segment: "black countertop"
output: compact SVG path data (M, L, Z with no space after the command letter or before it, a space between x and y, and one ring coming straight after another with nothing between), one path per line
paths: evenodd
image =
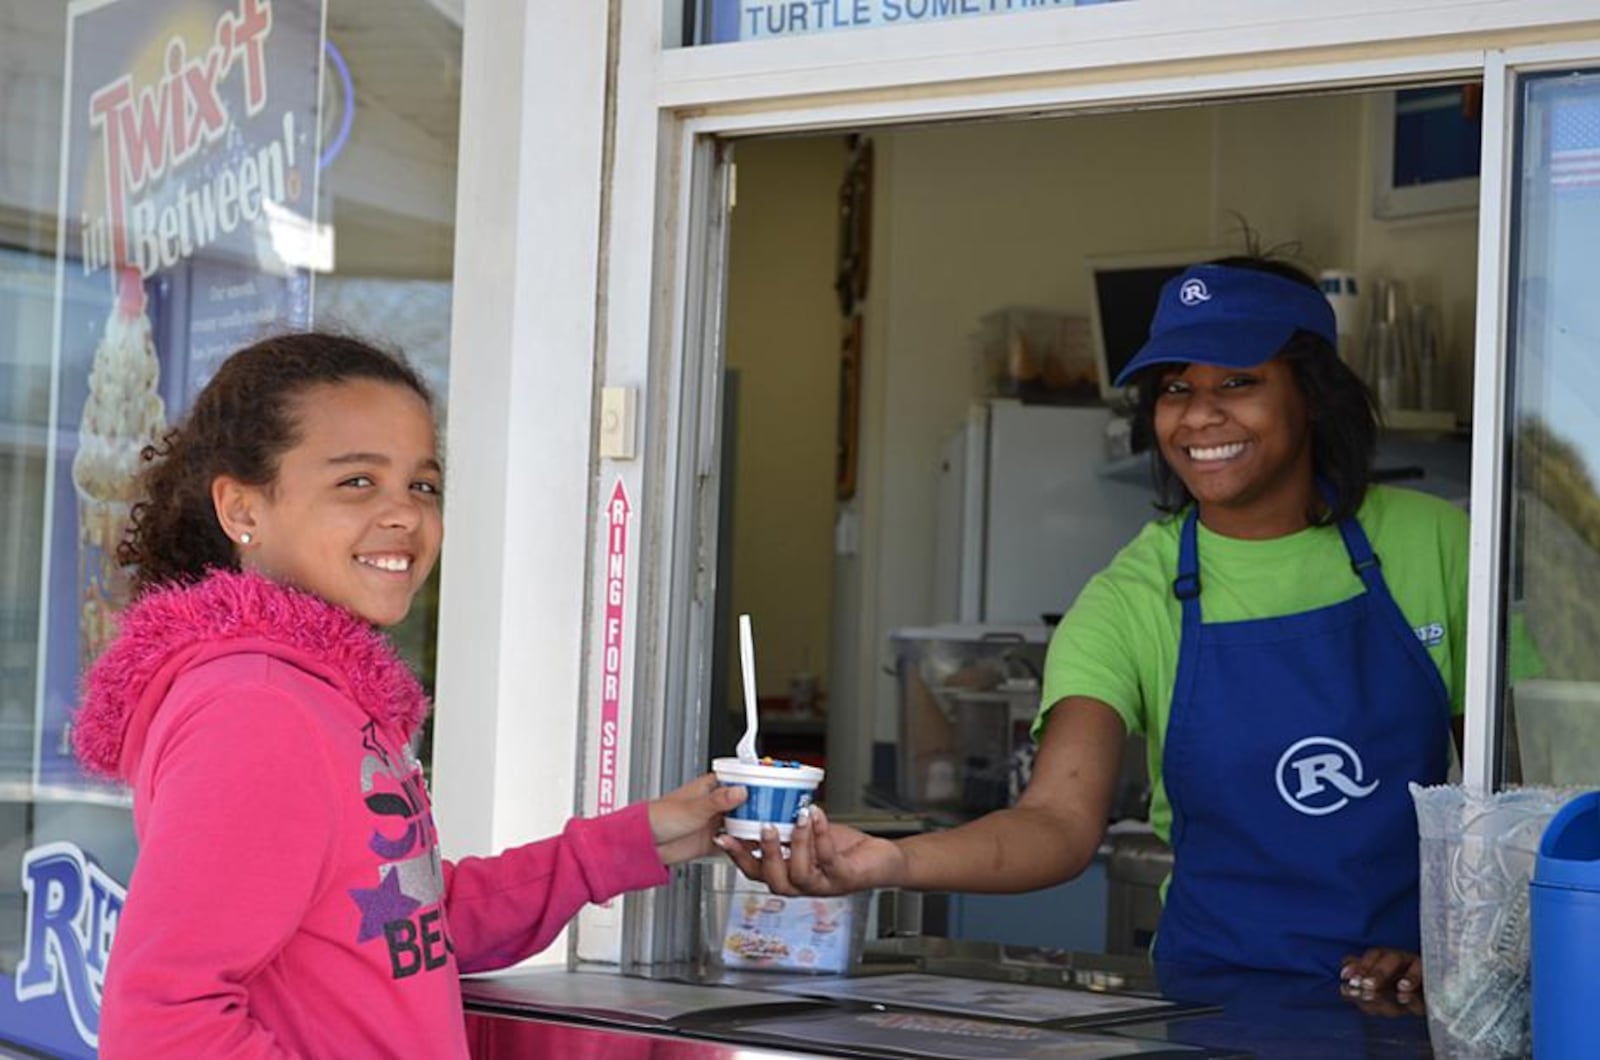
M1403 1007L1393 995L1352 1000L1332 980L1242 971L1153 966L1145 959L924 938L881 941L870 945L859 974L907 971L1009 982L1160 996L1179 1003L1186 1015L1101 1026L1002 1022L851 1001L787 998L789 1005L703 1011L685 1016L642 1020L566 1003L550 990L549 971L463 981L467 1011L480 1019L493 1016L624 1029L707 1043L742 1043L804 1055L896 1057L940 1055L929 1044L966 1033L970 1049L986 1049L978 1040L994 1035L993 1051L968 1054L987 1056L1116 1056L1139 1042L1140 1058L1254 1056L1290 1060L1359 1057L1396 1060L1432 1057L1420 1002ZM663 967L630 978L629 991L650 990L648 984L699 984L765 992L808 978L757 972L731 973L697 967ZM828 1037L851 1020L861 1021L864 1037L842 1044ZM810 1020L819 1032L807 1040L792 1037ZM789 1040L771 1033L781 1027Z

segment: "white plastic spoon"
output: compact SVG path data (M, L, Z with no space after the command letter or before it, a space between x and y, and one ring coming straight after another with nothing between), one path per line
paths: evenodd
M758 728L758 717L752 628L749 614L741 614L739 618L740 656L747 727L736 747L736 755L741 761L754 762L758 760L756 743Z

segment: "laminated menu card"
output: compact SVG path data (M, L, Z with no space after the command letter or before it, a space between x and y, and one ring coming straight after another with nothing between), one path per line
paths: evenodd
M1030 1023L1060 1023L1081 1026L1166 1018L1179 1014L1190 1014L1203 1006L1184 1005L1161 997L909 972L848 978L786 983L773 988L790 994L939 1011L943 1013Z
M852 940L857 934L855 920L863 911L849 898L819 898L785 897L771 894L765 887L741 877L727 896L726 927L720 939L720 960L727 968L831 972L845 972L850 964Z
M877 1056L888 1054L945 1060L1104 1060L1127 1057L1143 1060L1208 1060L1246 1056L1237 1051L1197 1047L1163 1041L1114 1036L916 1012L856 1011L852 1010L742 1019L724 1029L723 1040L760 1041L789 1046L826 1047L846 1055Z

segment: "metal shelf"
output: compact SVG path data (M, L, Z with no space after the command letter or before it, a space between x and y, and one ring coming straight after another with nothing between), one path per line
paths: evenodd
M1439 452L1447 452L1452 444L1458 445L1469 436L1469 429L1461 426L1452 411L1414 410L1392 410L1384 414L1379 434L1380 439L1377 471L1381 472L1385 465L1395 463L1400 453L1425 467L1432 462L1429 446L1444 446ZM1145 487L1151 487L1150 452L1143 451L1097 465L1096 473L1099 477Z
M1150 455L1147 450L1098 465L1096 473L1099 477L1146 487L1151 484Z

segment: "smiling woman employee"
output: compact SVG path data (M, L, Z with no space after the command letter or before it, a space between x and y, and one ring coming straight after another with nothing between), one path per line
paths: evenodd
M1191 269L1164 292L1150 341L1123 374L1140 380L1140 408L1159 441L1158 489L1173 518L1151 524L1081 596L1059 631L1046 674L1045 703L1059 706L1083 697L1111 707L1129 728L1149 736L1153 781L1152 824L1174 844L1175 864L1155 952L1157 959L1314 971L1338 970L1346 954L1380 945L1413 954L1418 948L1416 824L1407 782L1441 783L1447 771L1451 717L1462 705L1467 523L1459 509L1421 493L1367 486L1376 431L1370 397L1358 378L1335 357L1332 309L1309 279L1284 266L1243 260ZM1413 959L1373 955L1385 980L1398 972L1410 987L1420 976Z
M1377 427L1369 391L1336 354L1333 310L1310 279L1291 266L1255 257L1192 267L1164 287L1148 341L1116 381L1139 383L1139 414L1155 438L1158 505L1168 516L1151 523L1081 593L1055 634L1047 662L1036 768L1017 805L948 831L889 843L828 822L819 810L796 833L787 861L772 836L759 863L741 848L728 850L741 867L783 893L833 893L875 886L992 891L1028 890L1072 878L1088 866L1103 835L1125 731L1146 733L1153 781L1152 825L1174 847L1174 866L1154 953L1158 960L1344 975L1372 986L1420 987L1417 833L1407 782L1441 783L1448 765L1452 715L1462 711L1468 521L1460 509L1421 493L1368 485Z

